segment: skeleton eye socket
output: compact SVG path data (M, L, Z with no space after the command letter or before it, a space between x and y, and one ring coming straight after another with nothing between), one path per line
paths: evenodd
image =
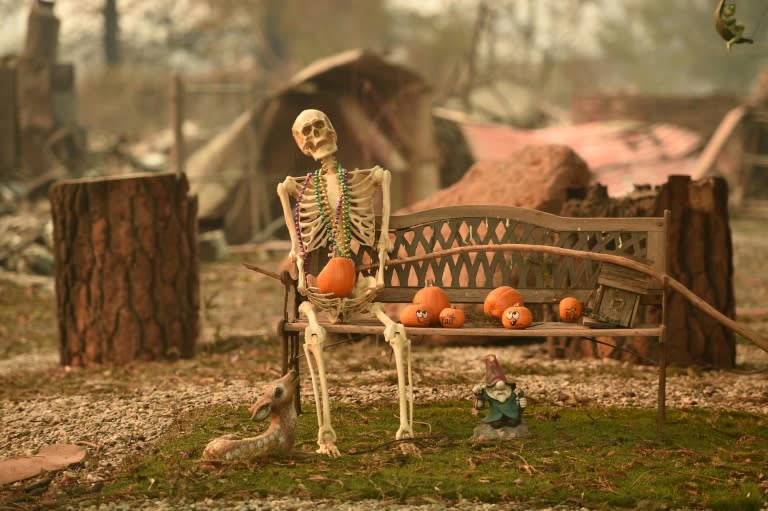
M306 136L310 134L312 130L312 126L311 125L307 125L303 127L301 131L302 135Z
M278 387L274 389L273 397L276 399L278 399L282 397L284 393L284 389L282 387Z
M325 127L324 121L320 120L318 120L313 123L313 127L317 129L321 129Z

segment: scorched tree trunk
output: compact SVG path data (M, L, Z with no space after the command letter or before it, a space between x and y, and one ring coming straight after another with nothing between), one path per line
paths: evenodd
M54 229L57 311L62 365L123 364L135 359L146 360L185 358L193 356L199 329L199 264L197 244L197 200L188 196L189 187L186 177L173 174L143 174L125 177L71 180L57 183L51 189L50 196Z

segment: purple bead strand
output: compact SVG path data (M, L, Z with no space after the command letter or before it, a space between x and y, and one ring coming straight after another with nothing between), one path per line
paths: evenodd
M301 203L306 191L309 181L312 176L313 172L308 172L300 193L297 198L294 213L294 223L298 244L300 257L302 258L303 264L303 271L306 276L308 266L308 262L305 256L305 250L302 235L301 237L300 216L300 211Z

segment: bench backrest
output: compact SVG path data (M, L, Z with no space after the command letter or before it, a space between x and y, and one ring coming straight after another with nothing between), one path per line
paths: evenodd
M665 271L667 217L627 218L587 218L563 217L525 208L493 206L452 206L403 215L391 216L390 221L390 236L394 243L391 259L424 254L455 247L492 244L527 244L544 245L624 256L648 264L658 271ZM482 303L489 291L500 285L509 285L518 289L526 298L526 303L555 303L568 294L585 301L596 287L600 263L572 257L537 253L478 251L389 266L384 275L385 287L376 299L382 302L410 302L415 292L429 283L443 287L453 303ZM374 247L352 246L358 266L376 262ZM659 290L659 283L651 283L651 289Z

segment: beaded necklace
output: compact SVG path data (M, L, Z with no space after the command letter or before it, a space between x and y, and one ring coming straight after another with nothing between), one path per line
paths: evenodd
M336 222L331 222L331 207L327 192L327 184L322 175L322 168L308 173L298 198L294 212L294 222L299 239L299 247L302 258L304 254L304 245L300 235L300 226L299 222L301 202L304 196L309 180L313 178L315 200L318 205L322 223L325 231L329 237L329 256L352 257L350 245L351 239L350 205L348 181L350 173L338 163L337 176L341 192L336 209Z
M303 273L306 274L308 269L308 261L305 255L305 249L302 236L301 237L300 214L301 203L305 193L308 184L313 173L311 171L307 173L301 191L298 195L294 211L294 225L298 243L299 252L303 262Z

